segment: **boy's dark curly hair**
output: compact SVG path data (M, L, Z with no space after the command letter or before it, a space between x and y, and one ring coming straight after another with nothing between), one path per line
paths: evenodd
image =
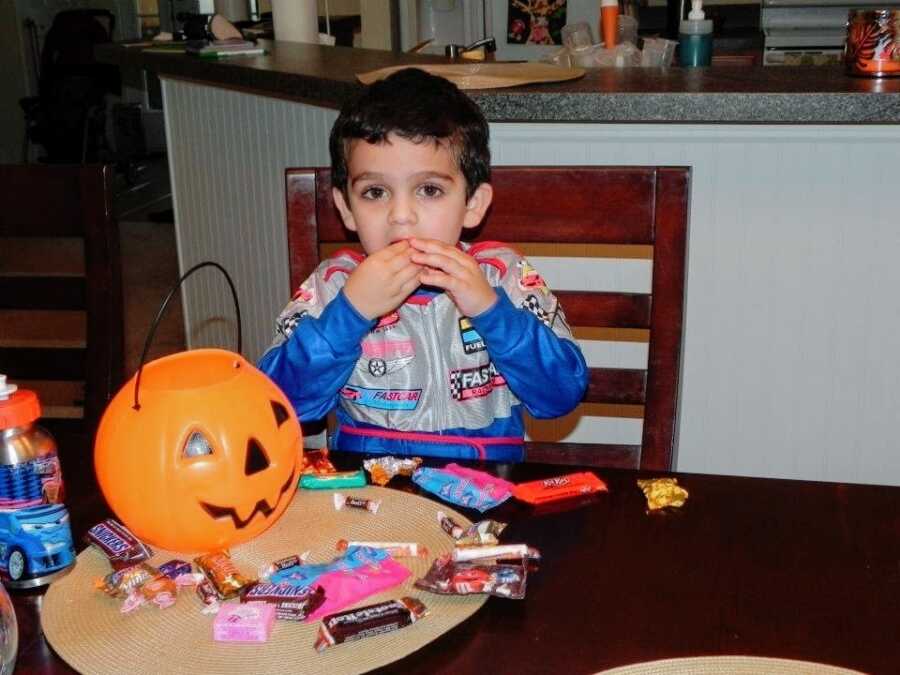
M479 108L451 82L416 68L406 68L370 85L356 98L344 106L331 131L329 142L332 172L332 185L346 194L348 177L347 159L350 143L357 138L370 143L383 143L391 132L414 143L446 140L467 183L467 199L472 196L477 187L490 179L490 160L488 124Z

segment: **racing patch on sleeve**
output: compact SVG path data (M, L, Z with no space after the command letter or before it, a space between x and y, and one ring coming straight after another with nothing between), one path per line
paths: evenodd
M489 395L495 387L506 386L506 380L497 370L493 363L490 362L484 365L466 369L452 370L449 374L449 385L452 398L459 401L464 401Z
M518 273L517 282L519 289L525 292L530 291L541 291L545 296L550 292L542 276L525 259L521 259L516 262Z
M284 336L285 339L289 338L301 320L309 314L308 310L303 309L299 312L283 315L276 322L276 332Z
M307 304L314 304L316 296L315 288L306 282L298 288L292 299L294 301L298 301Z
M540 321L550 329L552 326L553 318L556 313L554 309L553 315L543 308L537 296L530 294L522 300L520 307L525 310L531 313Z

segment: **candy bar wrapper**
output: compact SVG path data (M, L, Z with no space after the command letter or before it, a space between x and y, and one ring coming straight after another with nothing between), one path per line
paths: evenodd
M525 559L535 561L541 560L541 553L536 549L523 544L506 544L506 545L454 548L450 557L456 562L491 559L503 560L510 559Z
M344 495L336 492L333 496L335 510L339 511L345 507L349 507L355 509L359 509L368 511L373 514L377 514L381 504L381 500L374 500L358 497Z
M328 458L328 450L324 448L317 450L304 450L300 472L301 474L324 475L334 473L337 471Z
M280 620L304 621L325 602L325 591L321 586L311 587L300 587L287 584L257 583L241 594L241 602L266 602L274 605L276 610L276 618Z
M386 456L364 460L363 465L365 470L369 472L372 482L378 485L386 485L394 476L399 475L411 476L423 461L421 457L404 458L400 458L388 455Z
M455 545L459 547L474 546L493 546L499 544L499 536L506 527L505 523L492 520L482 520L466 528L461 526L443 512L438 510L437 515L438 523L445 532L455 540Z
M147 602L151 602L161 608L166 608L175 604L177 593L177 587L175 581L171 578L162 574L148 581L140 587L140 592Z
M492 498L500 502L508 498L515 486L514 484L510 482L493 475L486 472L464 467L455 463L449 463L443 468L447 472L467 479L477 486L491 494Z
M207 578L222 599L227 599L237 596L242 590L254 582L240 573L235 566L227 552L223 551L218 551L198 556L194 561Z
M320 475L314 474L301 474L300 479L299 486L304 489L341 489L363 487L367 485L365 473L362 469L355 471L338 472Z
M415 582L414 587L434 593L449 595L487 594L510 599L521 599L525 597L527 580L527 566L524 562L512 564L479 561L463 562L453 561L450 555L444 555L437 558L425 576Z
M150 559L153 554L153 550L134 536L125 526L113 519L107 519L91 527L85 536L86 542L101 551L108 558L113 569L120 570Z
M392 600L325 616L322 621L314 647L320 652L334 645L357 640L372 636L394 631L407 626L428 614L426 607L420 600L410 597L404 597L397 600Z
M146 563L139 563L130 567L114 571L95 582L97 588L114 597L125 598L132 592L137 590L147 582L159 576L159 571L154 567Z
M289 556L276 560L271 563L259 566L259 577L260 581L268 581L272 574L286 569L304 564L310 555L310 551L306 551L302 553Z
M522 501L533 504L540 504L582 496L598 492L607 492L607 485L592 472L578 472L547 479L540 480L519 484L515 486L513 493L516 498Z
M276 609L274 605L263 602L251 602L242 604L230 603L223 604L216 615L213 625L213 633L215 641L246 642L265 642L269 639L276 616Z
M195 591L204 606L202 614L217 614L220 608L219 594L211 583L205 578L196 586Z
M478 476L463 476L445 469L422 467L413 472L412 480L423 489L436 495L446 501L460 506L476 509L483 512L498 505L507 499L511 493L506 486L511 484L482 472L470 472ZM494 483L483 477L492 478Z
M428 557L428 548L415 542L395 542L373 541L350 541L343 539L337 541L336 548L339 551L345 551L351 547L362 547L386 550L392 557Z
M653 511L669 507L674 508L681 507L690 495L684 488L678 485L676 478L659 478L647 480L638 480L637 483L644 493L646 497L649 511Z
M179 559L174 559L164 563L159 566L159 572L172 579L176 579L183 574L188 574L192 573L192 567L190 563Z

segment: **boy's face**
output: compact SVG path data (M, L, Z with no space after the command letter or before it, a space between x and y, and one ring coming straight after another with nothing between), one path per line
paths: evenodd
M372 255L395 241L412 237L438 240L454 246L458 242L462 228L471 228L479 224L491 201L492 190L489 184L480 185L470 199L466 199L466 182L447 144L429 139L417 144L391 133L386 142L374 145L363 140L353 140L348 153L348 199L336 188L332 195L348 230L357 232L365 252Z

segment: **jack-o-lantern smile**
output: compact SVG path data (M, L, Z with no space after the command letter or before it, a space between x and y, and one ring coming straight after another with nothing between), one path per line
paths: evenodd
M242 529L250 523L257 513L261 513L267 518L274 512L284 495L291 488L294 478L294 470L292 469L287 480L281 488L274 505L269 505L266 499L260 499L248 517L242 521L233 507L223 507L214 505L201 501L200 502L201 507L214 519L229 517L231 518L236 529Z

